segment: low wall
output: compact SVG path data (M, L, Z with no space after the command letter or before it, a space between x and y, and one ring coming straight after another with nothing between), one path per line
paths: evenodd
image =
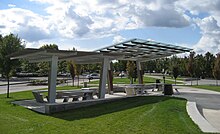
M97 99L82 101L69 102L61 103L54 103L46 104L45 107L45 112L46 114L50 114L64 111L69 110L75 109L78 108L90 106L94 105L99 104L110 102L111 102L127 98L128 97L122 97L118 98L111 98L101 99Z

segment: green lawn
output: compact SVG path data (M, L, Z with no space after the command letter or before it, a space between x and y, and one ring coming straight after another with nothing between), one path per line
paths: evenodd
M197 85L199 86L193 85L192 87L205 89L209 90L216 91L220 92L220 86L210 85Z
M31 91L26 91L24 92L12 93L9 99L5 98L6 95L0 95L0 132L3 134L40 134L38 133L46 134L50 134L63 133L67 134L80 133L89 133L93 134L106 133L122 133L126 134L141 133L161 133L168 134L172 133L177 134L193 133L198 134L202 133L199 128L195 125L189 117L186 111L186 100L172 97L158 96L150 96L130 98L114 102L88 107L50 115L42 115L26 109L22 107L11 104L11 101L23 99L29 99L33 98Z
M184 81L184 78L180 77L177 77L176 81L177 80ZM166 78L170 79L175 80L173 76L166 76Z
M130 80L128 78L122 77L124 78L114 78L113 80L113 84L130 84ZM144 83L155 83L156 79L151 77L143 77L144 79ZM99 80L95 80L97 81L90 81L89 84L99 84ZM168 84L174 84L175 82L174 81L166 80L165 82ZM135 83L134 81L134 84L138 84L138 80L137 78ZM183 84L181 82L177 82L177 84ZM162 83L162 78L161 81Z

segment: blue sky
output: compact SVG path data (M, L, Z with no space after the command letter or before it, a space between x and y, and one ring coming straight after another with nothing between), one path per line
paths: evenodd
M25 41L27 47L38 48L44 44L49 43L54 43L58 45L60 49L71 49L74 47L79 50L85 50L92 51L127 39L135 38L148 39L166 43L171 43L176 45L185 46L192 48L198 53L204 53L208 51L215 53L220 52L220 1L193 0L195 1L187 0L184 1L180 0L115 0L110 1L100 0L95 0L91 1L85 0L52 0L9 0L0 2L0 34L5 35L12 33L16 34Z

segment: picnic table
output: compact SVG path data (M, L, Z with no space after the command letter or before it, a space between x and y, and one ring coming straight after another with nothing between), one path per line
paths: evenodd
M150 85L140 84L132 84L128 86L126 86L125 90L127 94L128 92L130 93L129 94L133 92L135 95L140 94L142 95L147 93L148 92L145 90L149 89L153 89L154 87L154 85ZM135 90L131 92L127 91L129 90L132 90L132 89Z
M88 100L93 99L93 97L94 91L90 90L73 90L69 91L59 92L58 95L64 96L68 96L69 98L73 98L73 100L76 100L80 97L82 97L82 100Z
M92 90L58 90L56 93L56 99L64 99L63 102L68 102L69 98L72 98L72 101L77 101L81 96L82 98L82 100L88 100L93 99L94 91ZM43 94L49 91L47 90L33 90L32 93L35 98L37 102L41 103L45 103L46 101L44 100L45 96L48 100L48 97Z

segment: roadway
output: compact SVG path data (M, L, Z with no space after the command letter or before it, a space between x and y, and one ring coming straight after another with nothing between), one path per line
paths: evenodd
M34 77L27 79L23 79L22 81L22 79L10 81L10 92L15 92L26 91L38 89L45 88L49 87L47 85L43 86L29 86L27 83L31 80L38 79L42 80L46 80L49 78L45 77ZM1 80L0 83L0 94L5 94L7 91L7 82ZM59 86L72 85L72 80L67 80L67 83L57 85ZM80 80L79 78L79 83L88 82L88 79L85 79L81 78ZM77 85L78 83L78 79L76 78L74 82L74 85ZM58 77L60 78L58 79L64 79L62 78ZM19 84L19 83L23 83L24 84Z

